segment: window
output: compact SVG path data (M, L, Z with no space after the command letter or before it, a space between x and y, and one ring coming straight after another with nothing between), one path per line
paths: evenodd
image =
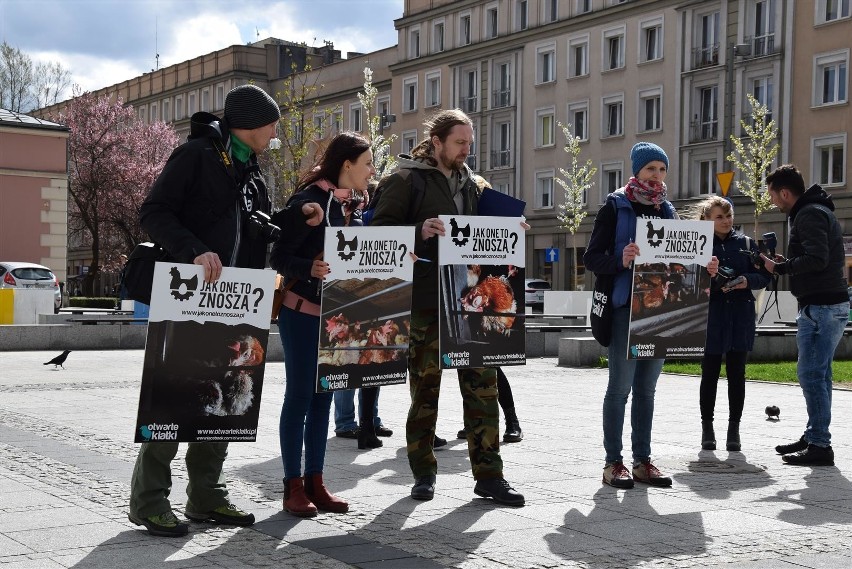
M181 120L184 118L184 114L183 97L179 95L175 97L175 120Z
M661 59L663 55L662 49L663 45L662 36L662 17L641 23L640 38L640 62L647 62Z
M419 28L410 30L409 35L409 59L414 59L420 57L420 32Z
M603 37L604 44L603 49L604 57L603 68L606 70L611 70L623 68L625 64L624 59L624 28L619 28L614 30L605 31Z
M507 121L502 121L495 124L495 131L493 143L494 150L492 151L491 164L492 168L507 167L511 165L510 143L511 137L511 124Z
M588 101L581 101L583 102L571 103L568 107L568 120L571 125L573 135L583 141L587 141L589 137L588 122Z
M752 51L753 56L765 55L774 52L774 43L775 21L776 17L775 8L775 0L757 0L754 5L754 33Z
M591 11L591 0L575 0L576 6L576 14L582 14L587 13Z
M224 98L225 100L224 85L222 84L217 84L215 90L215 110L219 110L224 109Z
M661 130L662 126L662 122L661 118L662 112L662 87L658 87L651 89L643 90L639 92L639 132L656 131Z
M844 177L846 160L846 133L833 136L814 139L813 143L814 151L814 173L818 174L817 183L826 186L844 185L845 181Z
M539 84L553 82L555 81L555 45L550 45L537 48L537 59L536 82Z
M716 193L716 184L717 162L715 159L699 161L697 169L699 177L697 186L700 194L709 194Z
M719 11L699 16L697 20L698 29L696 31L696 36L698 40L698 44L693 50L693 67L698 68L706 66L718 64L719 40L719 24L720 16Z
M209 89L203 89L201 93L201 111L206 112L210 112L210 93Z
M401 140L401 152L404 154L410 155L413 149L417 144L417 133L416 129L411 131L407 131L402 133Z
M545 0L545 22L554 22L558 20L558 0Z
M817 14L816 23L824 23L846 18L850 18L850 0L819 0L816 4Z
M466 159L466 163L474 172L477 168L477 154L475 138L470 147L469 153Z
M158 110L158 108L157 103L151 103L150 106L150 122L154 123L155 122L159 121Z
M843 50L835 53L817 56L815 62L814 102L815 106L847 102L847 74L849 55L849 50Z
M528 27L528 0L517 0L516 3L516 16L515 14L516 30L519 31L526 30Z
M554 145L555 141L555 111L553 107L542 109L536 110L536 147L549 147Z
M545 171L536 172L535 177L535 208L553 208L553 186L554 170Z
M623 187L622 177L623 163L619 162L617 163L603 163L600 168L601 176L601 196L600 203L604 203L607 195Z
M691 126L692 126L691 141L694 142L716 140L718 133L718 90L717 86L699 88L697 92L697 98L698 108Z
M510 64L505 62L496 64L496 87L494 91L494 97L493 108L508 107L511 103L511 83Z
M569 77L578 77L585 76L589 74L588 56L589 52L588 48L589 36L584 36L569 40Z
M466 113L477 112L477 93L479 86L477 79L477 70L469 70L463 72L462 82L461 107Z
M462 46L469 45L471 42L471 18L469 14L465 14L460 17L459 22L459 45Z
M143 123L147 123L147 107L143 106L141 106L137 108L137 115L139 120Z
M386 96L378 97L376 107L376 112L377 116L381 117L384 115L391 115L390 106L390 96Z
M428 107L436 106L440 104L440 71L432 72L425 75L426 86L425 101L425 106Z
M187 113L190 118L196 112L197 108L196 104L197 96L196 92L191 92L188 96L188 108Z
M417 110L417 95L418 81L417 77L413 77L404 80L403 85L403 112L411 112Z
M301 121L302 120L294 119L290 121L290 131L291 135L289 140L295 145L300 145L303 140L303 125Z
M313 116L313 133L315 138L320 139L325 137L325 113L318 113Z
M767 123L772 120L773 98L773 81L771 76L764 76L762 77L752 78L750 82L751 87L750 92L758 102L768 108L768 112L765 119ZM746 101L744 104L745 111L742 118L748 124L752 123L751 109Z
M342 111L334 111L332 117L332 126L334 135L340 134L343 130L343 116Z
M606 96L603 100L603 123L602 128L603 138L607 137L620 136L624 134L623 127L623 95Z
M171 102L170 99L164 99L161 104L162 110L162 118L163 122L171 122L171 117L170 106Z
M498 34L498 9L496 5L486 8L486 13L485 24L486 28L484 33L486 39L496 38Z
M433 52L443 52L445 48L444 47L444 22L440 21L435 23L433 27Z
M349 130L356 132L361 132L362 128L362 108L360 103L350 104L350 113Z

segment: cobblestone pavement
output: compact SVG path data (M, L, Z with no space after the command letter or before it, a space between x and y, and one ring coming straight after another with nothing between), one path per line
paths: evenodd
M282 490L278 422L284 385L282 362L268 364L257 443L232 443L225 469L233 502L255 513L259 523L248 529L192 523L189 537L178 539L152 538L126 520L129 480L137 449L132 442L143 351L72 351L64 370L42 365L56 352L0 352L0 565L4 568L266 567L335 568L341 567L584 568L672 567L852 567L852 391L834 391L833 433L837 467L808 468L784 466L772 447L798 439L804 426L805 408L798 386L749 383L742 429L744 452L700 451L697 378L662 375L658 385L653 449L656 464L675 478L670 490L643 486L621 491L600 484L603 458L600 411L606 384L606 370L559 368L553 358L533 359L525 367L507 369L525 436L521 443L502 445L506 478L527 497L524 508L503 508L474 495L465 442L454 439L461 423L461 403L453 373L446 375L438 433L451 440L447 448L438 451L439 471L435 500L421 503L408 498L412 481L404 451L404 423L409 395L405 385L382 388L379 414L395 434L379 449L358 452L355 441L330 436L324 477L332 490L350 500L350 513L300 520L281 511ZM174 461L173 506L183 512L186 478L182 460ZM723 438L727 407L723 380L717 404L717 435ZM767 421L763 409L770 404L781 407L781 421ZM629 426L624 439L629 449Z

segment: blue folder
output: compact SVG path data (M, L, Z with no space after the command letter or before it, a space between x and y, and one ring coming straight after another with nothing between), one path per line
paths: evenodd
M525 208L526 202L490 188L485 188L482 192L478 202L477 210L479 215L488 216L513 217L522 217Z

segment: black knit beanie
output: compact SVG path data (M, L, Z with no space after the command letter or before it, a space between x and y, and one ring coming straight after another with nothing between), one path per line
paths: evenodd
M255 85L248 84L236 87L228 93L225 102L224 116L230 127L241 129L253 129L262 127L279 120L281 116L279 106L272 97L263 90Z

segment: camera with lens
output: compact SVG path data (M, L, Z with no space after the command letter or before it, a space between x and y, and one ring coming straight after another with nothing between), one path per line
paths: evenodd
M777 240L775 232L768 232L763 234L760 244L760 252L756 252L749 250L740 250L740 253L749 257L753 265L758 266L763 266L763 261L760 256L761 252L771 259L774 258L777 245Z
M279 238L281 231L280 227L272 223L270 216L260 211L256 210L249 215L247 220L248 226L248 234L253 239L261 238L270 243L275 241Z
M717 273L713 278L711 282L711 290L716 291L725 288L727 284L737 278L737 274L735 270L729 267L720 265Z

